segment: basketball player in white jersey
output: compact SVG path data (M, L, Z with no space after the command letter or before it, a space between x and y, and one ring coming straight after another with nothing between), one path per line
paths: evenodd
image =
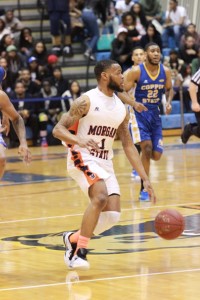
M9 131L9 120L11 121L14 128L19 139L20 144L19 147L18 153L22 156L24 162L29 163L31 160L31 154L27 146L26 138L26 134L24 122L22 118L15 109L11 102L10 101L7 95L1 88L1 84L3 80L6 76L6 72L5 71L1 66L0 68L0 111L2 116L2 120L0 120L0 125L1 123L0 130L0 181L2 178L5 170L6 158L5 151L7 147L5 142L3 139L2 135L3 131L7 135Z
M119 64L112 60L104 60L97 63L94 70L98 85L95 89L90 90L74 101L69 111L65 114L54 128L53 131L54 136L64 142L69 146L68 157L68 172L72 178L76 181L85 194L89 197L90 201L88 206L84 213L80 230L74 233L70 232L64 232L63 237L64 243L67 249L65 256L65 261L69 268L74 269L89 269L89 263L86 257L88 244L93 234L97 235L112 227L119 221L120 215L120 189L116 177L114 173L112 160L113 156L113 152L112 148L116 132L121 140L125 152L131 164L137 171L144 181L147 190L153 202L155 202L155 197L153 189L145 172L138 153L132 142L128 128L128 124L129 118L124 105L113 91L123 91L123 77L122 70Z

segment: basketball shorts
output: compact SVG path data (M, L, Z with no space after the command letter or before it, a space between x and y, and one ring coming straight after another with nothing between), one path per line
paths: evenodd
M6 149L7 147L7 146L2 136L2 134L0 134L0 144L4 146Z
M146 140L152 140L153 150L161 153L163 152L163 143L162 126L159 108L146 111L139 113L132 108L129 107L130 116L129 123L129 130L134 144L136 144Z
M92 157L92 158L81 159L81 165L76 165L75 167L74 161L71 160L70 155L68 158L67 167L68 173L77 183L86 196L88 196L88 191L89 187L100 179L104 179L107 189L108 195L115 194L121 195L120 194L120 190L118 182L114 172L112 160L106 161L100 159L98 160Z

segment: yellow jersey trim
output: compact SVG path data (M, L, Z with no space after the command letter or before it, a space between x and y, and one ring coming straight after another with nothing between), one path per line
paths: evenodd
M154 76L150 74L150 73L146 67L145 63L144 62L144 67L149 77L154 81L157 79L160 73L160 65L159 63L158 73Z

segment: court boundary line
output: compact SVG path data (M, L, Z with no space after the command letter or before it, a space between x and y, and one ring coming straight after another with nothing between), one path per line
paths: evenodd
M46 287L50 287L63 285L72 284L79 284L86 283L103 281L116 280L120 280L129 278L133 278L149 276L166 275L176 274L180 273L184 273L199 272L200 270L200 268L196 268L198 269L188 269L171 271L161 272L150 273L146 273L130 275L113 277L108 277L92 279L76 281L77 282L71 282L65 281L67 282L62 282L54 283L29 286L25 286L10 288L6 288L0 289L0 292L16 290L29 289L41 288Z
M43 217L26 219L18 220L0 221L0 225L3 224L16 223L34 221L44 220L60 218L72 217L81 216L83 215L83 211L82 213L72 214L63 215L59 216L55 216ZM194 202L192 203L172 204L163 205L144 207L137 207L121 209L121 212L128 211L143 210L160 208L169 207L176 207L194 205L199 205L199 202ZM147 204L149 203L148 201Z

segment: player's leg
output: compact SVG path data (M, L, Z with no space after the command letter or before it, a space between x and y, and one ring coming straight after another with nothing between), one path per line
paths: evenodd
M86 259L87 250L86 250L90 239L93 235L97 235L112 227L119 221L120 215L120 192L118 183L111 163L107 163L103 169L96 165L95 168L97 173L100 176L104 177L104 180L99 180L93 184L89 187L88 191L90 202L84 214L81 227L81 230L74 233L64 233L64 242L68 249L65 255L65 261L68 266L73 269L78 268L84 268L86 269L90 266ZM79 176L73 176L79 184L84 193L87 194L87 190L88 184L85 180L84 174L80 173ZM82 179L80 182L80 177Z
M0 180L1 180L3 176L5 171L6 159L5 151L6 149L6 145L0 133Z
M145 140L141 142L140 141L141 153L141 160L146 173L149 177L150 165L150 161L152 157L153 148L152 141L150 140ZM143 181L141 178L141 185L139 199L143 201L149 201L150 199L148 194L146 190L144 188Z

